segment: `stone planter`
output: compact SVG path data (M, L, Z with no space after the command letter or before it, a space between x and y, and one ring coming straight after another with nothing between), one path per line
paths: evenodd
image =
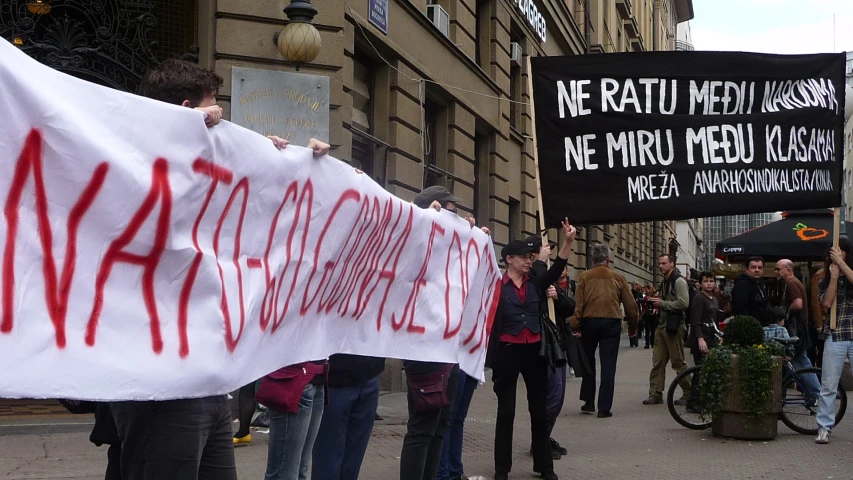
M777 435L778 415L782 407L782 395L781 388L783 359L779 357L773 357L775 366L772 375L773 394L765 408L765 414L757 418L749 418L744 411L740 391L740 382L738 370L738 356L733 354L731 364L731 384L726 394L726 400L721 411L712 420L712 433L717 436L742 440L767 440L774 439Z

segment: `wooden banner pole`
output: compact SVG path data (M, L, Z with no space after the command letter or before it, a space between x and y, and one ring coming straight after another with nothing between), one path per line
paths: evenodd
M841 209L837 206L834 210L833 221L833 248L837 248L839 246L839 242L841 225ZM835 332L837 324L837 307L838 299L836 294L836 299L831 308L830 317L830 330ZM824 275L830 275L830 272L825 272Z
M543 246L549 244L548 233L545 224L545 220L540 179L538 153L538 146L536 136L536 121L535 108L533 98L533 78L530 57L529 54L526 58L527 79L529 99L529 111L531 118L531 134L533 146L533 152L535 176L539 214L539 225L541 236ZM555 308L554 300L548 297L548 310L551 321L556 323ZM546 260L546 265L550 268L550 258Z

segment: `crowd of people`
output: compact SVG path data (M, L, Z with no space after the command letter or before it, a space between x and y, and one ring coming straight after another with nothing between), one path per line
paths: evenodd
M820 394L818 443L827 443L834 421L833 401L844 360L853 356L853 257L849 240L830 251L823 269L813 272L809 289L795 276L793 261L778 260L775 271L783 287L781 310L772 308L764 279L764 261L758 257L747 260L745 273L737 278L729 296L711 273L694 272L685 279L668 253L657 258L660 285L630 283L612 267L610 246L596 243L590 247L592 265L574 284L567 267L577 229L564 219L561 244L543 243L538 236L509 241L499 252L505 271L499 286L499 301L485 357L497 403L494 443L494 480L506 480L513 468L513 442L518 376L524 379L531 430L532 470L546 480L558 480L553 463L569 452L553 437L554 427L565 402L567 374L581 377L581 412L612 418L617 362L625 322L631 347L652 348L647 405L662 404L668 364L676 374L686 368L685 347L689 348L695 365L718 343L718 328L736 315L750 315L765 325L767 336L795 336L802 339L791 362L799 369L822 361L823 377L807 379L809 389ZM267 408L270 420L266 480L357 480L375 421L379 395L379 377L385 367L385 359L341 354L285 367L239 389L239 429L233 433L231 408L226 396L164 401L127 401L93 405L96 421L92 442L109 445L107 480L199 479L236 480L234 446L252 442L250 426L257 401ZM465 477L462 430L479 380L461 371L456 364L405 360L408 412L407 430L401 446L399 473L400 480L460 480ZM201 110L209 127L218 123L222 114L213 97L223 80L213 72L180 60L169 60L146 75L140 92L150 98ZM419 193L413 202L418 208L455 211L459 200L443 187L432 186ZM699 412L696 376L692 384L684 383L678 403ZM838 300L837 328L823 321L827 310ZM318 156L327 154L330 145L312 139L308 145ZM270 136L277 148L286 148L288 141ZM596 366L602 371L597 385Z

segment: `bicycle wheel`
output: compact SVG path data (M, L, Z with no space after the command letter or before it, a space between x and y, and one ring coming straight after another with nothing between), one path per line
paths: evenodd
M692 383L693 375L701 370L701 366L693 366L684 370L674 378L667 392L666 402L669 411L673 418L681 425L687 428L699 430L708 428L711 424L710 419L706 420L701 418L699 414L688 411L688 405L677 405L675 396L680 387L681 382L686 378L688 383Z
M821 380L821 368L809 367L796 370L795 376L785 380L782 387L783 406L780 418L784 424L797 433L809 435L814 435L818 433L817 416L819 393L810 395L802 392L803 376L809 374L814 374ZM847 400L846 393L839 382L835 405L836 418L835 425L839 423L846 412Z

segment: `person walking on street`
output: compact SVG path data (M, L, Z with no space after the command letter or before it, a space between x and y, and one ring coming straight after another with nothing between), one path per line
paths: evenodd
M675 267L674 259L670 254L663 254L658 259L658 267L664 278L659 291L661 297L650 300L660 311L659 323L656 330L653 354L653 365L650 375L649 397L643 401L644 405L663 404L663 391L665 387L666 365L671 362L672 368L678 374L687 367L684 358L684 340L687 327L685 321L687 309L689 305L689 287L686 281ZM689 397L690 383L684 378L681 385L684 402Z
M623 276L609 268L611 254L610 247L605 244L595 244L590 248L594 267L583 274L579 281L575 297L576 307L570 323L576 337L581 339L591 370L583 376L580 394L580 400L584 402L581 411L589 413L595 411L596 376L595 371L595 352L600 346L601 378L598 401L598 418L607 418L612 416L612 409L618 353L622 327L622 307L628 323L630 337L637 336L638 308L628 283Z
M649 285L645 287L645 295L642 302L641 316L642 328L645 344L643 349L648 349L654 346L654 337L658 322L658 308L650 301L658 295L653 286Z
M567 262L577 230L565 219L563 223L564 241L553 264L546 273L533 279L528 275L538 250L535 244L522 241L511 241L501 250L501 258L507 263L507 269L500 284L500 298L494 320L486 357L486 366L493 369L493 387L498 400L498 406L494 444L495 480L507 480L512 467L512 442L516 403L517 384L519 374L523 377L527 389L528 407L530 413L533 449L533 470L547 480L557 480L558 476L554 472L548 428L546 409L546 402L548 387L548 364L545 358L539 354L541 345L541 316L547 307L546 292L551 285L557 281Z
M829 436L835 424L835 403L842 370L847 359L853 360L853 269L850 264L853 260L853 244L845 237L839 240L839 247L830 249L829 258L824 267L824 272L829 272L819 284L819 293L821 304L826 311L830 310L833 304L837 302L837 315L836 328L832 330L830 319L826 320L820 333L820 338L824 339L821 386L817 418L819 430L815 441L819 444L829 444Z
M631 288L634 299L638 306L638 308L640 311L639 307L642 302L643 297L644 297L641 285L636 281L631 284ZM630 347L639 347L639 337L640 335L638 330L638 334L633 337L629 337L629 343ZM641 320L641 314L637 317Z

